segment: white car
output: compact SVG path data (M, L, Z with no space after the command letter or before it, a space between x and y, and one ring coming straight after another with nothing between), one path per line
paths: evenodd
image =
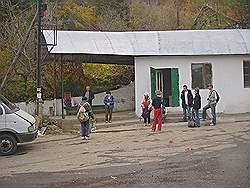
M35 140L37 137L37 130L35 124L35 118L29 114L25 112L19 108L14 104L7 100L4 96L0 95L0 155L10 155L15 153L17 149L17 143L29 142Z

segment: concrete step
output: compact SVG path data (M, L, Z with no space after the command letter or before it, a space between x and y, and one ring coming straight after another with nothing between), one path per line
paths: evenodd
M114 127L121 127L133 125L141 125L143 128L143 119L136 118L132 118L130 119L125 119L113 121L112 123L106 123L102 120L103 121L97 121L96 125L97 129L97 130L109 128ZM64 131L73 131L71 130L79 131L80 125L80 124L77 120L77 123L64 123L62 127ZM172 117L170 120L170 118L166 119L167 120L162 122L165 123L168 125L170 123L179 123L183 122L182 119L183 118L176 118ZM151 119L151 124L153 123L153 119Z
M111 127L115 127L127 125L139 124L143 124L143 119L139 120L141 119L137 117L134 112L130 111L126 112L119 112L113 113L113 122L110 124L106 124L104 118L104 114L96 114L96 119L97 123L96 125L98 129L101 129ZM79 130L79 126L80 124L76 117L77 116L66 116L66 119L63 120L59 118L55 120L57 120L62 128L67 131L68 130ZM162 122L171 123L178 123L183 122L182 117L182 112L168 112L168 113L165 120ZM153 118L151 118L151 123L153 122Z
M182 112L167 112L167 117L172 117L170 118L178 117L176 118L182 117Z
M112 117L113 122L122 121L130 120L134 119L138 119L134 112L128 111L126 112L117 112L113 113L113 119ZM62 129L64 127L69 127L75 124L79 124L79 122L75 115L71 116L66 116L65 119L61 119L61 117L53 117L51 118L55 120L61 125ZM105 122L105 114L95 114L96 121L102 123L100 122Z
M128 119L130 120L114 121L111 123L100 122L98 123L97 121L96 126L97 130L102 129L113 127L117 127L128 126L143 123L141 123L139 119ZM79 122L78 124L74 124L70 126L64 127L64 129L65 131L70 130L79 130L80 126Z

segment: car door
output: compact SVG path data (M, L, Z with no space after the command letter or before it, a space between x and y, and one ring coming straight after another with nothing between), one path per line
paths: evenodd
M0 129L2 129L6 127L6 120L5 111L2 105L0 103Z

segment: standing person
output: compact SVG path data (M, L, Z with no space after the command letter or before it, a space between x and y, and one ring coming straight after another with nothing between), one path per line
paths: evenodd
M188 89L187 85L183 85L183 91L181 93L182 104L183 112L183 121L186 122L191 120L191 113L193 102L193 96L191 90Z
M114 105L114 98L110 91L108 91L107 90L106 95L104 99L105 111L105 120L107 124L108 122L111 123L112 121L112 116Z
M144 93L144 97L142 103L141 102L142 112L142 116L144 120L144 124L145 126L149 125L150 127L150 114L152 109L151 108L151 100L148 93Z
M86 86L86 89L83 94L82 97L86 97L87 99L87 101L90 105L92 108L92 102L95 97L94 93L92 92L90 86Z
M77 119L80 121L81 125L80 129L81 135L81 137L83 140L91 138L90 137L90 131L91 133L90 126L90 117L93 120L95 120L94 113L93 113L90 105L87 101L87 98L83 96L82 101L80 104L80 107L77 114Z
M209 84L208 87L209 91L207 100L208 102L208 104L207 105L203 107L203 119L205 122L207 115L206 111L210 108L211 108L212 120L213 121L209 124L212 126L216 125L216 106L220 98L218 92L213 89L213 85L211 84Z
M154 93L156 93L156 97L153 99L152 104L154 111L154 120L152 128L152 131L156 131L156 126L158 122L158 131L161 131L162 125L162 102L161 91L158 90Z
M194 102L193 107L193 113L194 117L193 118L195 122L197 127L200 127L200 119L199 110L201 107L201 97L199 93L199 88L195 88L194 92L195 92Z

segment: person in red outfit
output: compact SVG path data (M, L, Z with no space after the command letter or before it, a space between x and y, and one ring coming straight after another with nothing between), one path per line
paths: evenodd
M153 100L152 105L154 109L154 120L152 128L152 131L156 131L156 127L158 123L158 131L161 131L162 125L162 102L161 91L158 90L154 93L156 93L156 97Z
M144 97L142 103L141 102L142 112L142 116L144 120L144 124L145 126L149 125L150 127L150 114L152 110L151 101L151 100L148 93L144 93Z

